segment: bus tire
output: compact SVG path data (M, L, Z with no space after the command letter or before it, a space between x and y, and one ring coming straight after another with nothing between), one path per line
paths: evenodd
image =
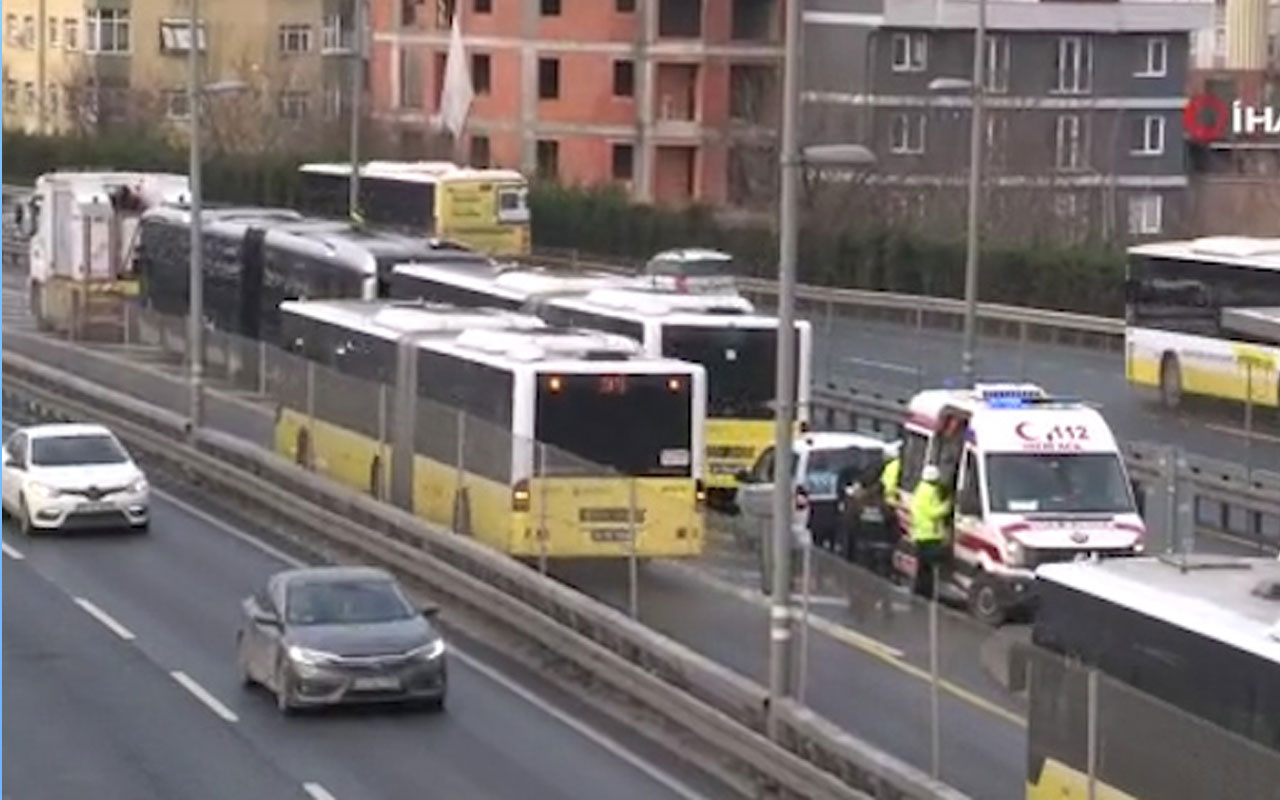
M453 507L453 530L460 535L467 536L472 536L471 527L470 510L468 493L466 487L456 491Z
M968 607L973 616L982 622L993 627L998 627L1006 621L1008 615L1008 611L1000 595L999 587L996 582L984 573L979 572L974 578L968 594Z
M1167 353L1162 357L1160 372L1160 395L1162 404L1166 409L1175 410L1180 406L1182 397L1182 379L1180 367L1177 357L1171 353Z
M297 433L295 445L295 459L298 466L308 470L312 469L312 463L311 442L309 432L306 428L302 428Z
M370 469L369 490L372 497L379 500L385 499L385 478L383 472L382 464L380 456L375 456L372 461Z

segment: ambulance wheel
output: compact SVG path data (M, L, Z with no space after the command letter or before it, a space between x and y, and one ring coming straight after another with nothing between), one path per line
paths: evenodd
M1182 378L1177 357L1172 354L1165 354L1161 362L1160 379L1160 396L1163 406L1170 410L1175 410L1180 406L1182 393Z
M993 579L980 572L974 579L968 594L968 604L971 614L980 621L993 627L998 627L1004 623L1008 616L1008 610L1002 600L998 584Z

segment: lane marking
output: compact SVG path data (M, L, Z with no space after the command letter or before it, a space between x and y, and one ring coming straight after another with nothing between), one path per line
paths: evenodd
M170 673L171 677L222 719L233 723L238 721L238 716L223 704L196 681L184 672L176 669Z
M91 616L123 640L132 641L136 639L135 635L127 628L89 600L78 596L73 598L74 602Z
M26 557L19 551L7 543L0 543L0 550L2 550L3 554L14 560L22 560Z
M676 777L629 750L611 737L550 703L522 686L515 680L463 650L451 645L450 649L453 656L472 669L584 737L686 800L706 800L705 796L690 788ZM310 566L305 560L286 553L242 529L164 491L153 489L153 493L185 513L197 518L255 548L278 561L293 567ZM203 693L203 688L191 683ZM311 795L319 800L321 796Z
M878 361L876 360L853 357L844 357L843 362L864 366L916 376L920 376L924 371L920 368L895 362Z
M1273 435L1254 431L1247 433L1244 429L1216 423L1206 423L1205 428L1213 430L1243 439L1250 439L1280 444L1280 436Z
M452 653L460 660L474 670L618 758L686 800L706 800L705 796L693 789L677 778L634 753L611 737L550 703L524 687L500 671L455 648Z
M336 800L335 796L327 790L321 784L314 782L305 782L301 785L305 792L315 800Z

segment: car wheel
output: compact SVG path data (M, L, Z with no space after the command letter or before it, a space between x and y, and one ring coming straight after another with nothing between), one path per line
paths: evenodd
M973 616L982 622L993 627L998 627L1004 623L1008 615L1008 610L1001 601L997 585L989 578L982 575L977 575L969 591L968 605Z
M1166 409L1175 410L1180 406L1182 397L1182 378L1177 358L1171 354L1166 354L1161 362L1160 381L1160 395L1162 403Z
M292 714L296 708L291 698L292 690L287 675L282 664L276 670L275 691L276 703L278 711L283 715L287 716Z

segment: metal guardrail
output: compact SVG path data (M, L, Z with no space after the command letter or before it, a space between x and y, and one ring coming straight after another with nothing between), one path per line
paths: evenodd
M1280 472L1256 469L1251 471L1239 464L1198 456L1172 455L1167 445L1145 442L1123 443L1128 470L1150 496L1173 480L1190 494L1193 502L1194 524L1198 533L1233 539L1273 552L1280 550ZM883 433L896 431L903 420L909 397L904 394L879 392L856 388L843 390L815 387L812 393L814 427L864 429ZM1184 464L1175 470L1170 467L1176 459Z
M337 546L392 569L442 597L506 629L515 630L624 698L656 713L721 756L744 780L735 785L750 797L929 799L961 800L965 796L841 730L793 701L783 699L775 710L781 723L777 742L764 736L767 695L765 688L647 628L623 614L475 542L439 529L408 513L341 486L232 436L204 429L191 434L181 416L6 350L3 355L5 399L17 398L46 418L90 418L112 425L130 445L235 502L268 509Z

